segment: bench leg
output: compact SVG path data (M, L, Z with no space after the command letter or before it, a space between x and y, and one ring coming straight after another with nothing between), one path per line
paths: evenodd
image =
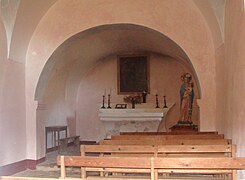
M167 173L162 173L163 178L165 178L169 177L169 174Z
M100 171L100 176L102 177L106 176L105 175L103 171Z
M87 176L86 177L86 172L84 167L82 167L81 170L81 178L86 178Z
M236 180L237 175L237 171L235 170L233 170L232 173L232 180Z
M158 170L156 168L154 171L154 180L158 180Z
M154 158L151 158L151 180L156 180L155 177L155 173L154 162Z
M86 178L86 171L84 167L81 167L81 178ZM81 146L80 150L81 152L81 156L84 157L85 155L85 147L83 146Z

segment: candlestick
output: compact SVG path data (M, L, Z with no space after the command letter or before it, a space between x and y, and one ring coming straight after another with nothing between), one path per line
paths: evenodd
M135 109L135 97L132 97L131 101L132 103L132 109Z
M102 107L100 107L104 109L105 108L104 103L105 105L105 96L103 95Z
M159 94L154 95L156 96L156 108L159 108L158 95Z
M166 104L166 96L163 96L164 100L164 107L162 108L168 108Z
M110 99L111 95L109 93L108 96L108 107L106 108L111 109L110 103Z
M147 93L148 92L144 91L142 92L143 102L144 103L146 103L146 99Z

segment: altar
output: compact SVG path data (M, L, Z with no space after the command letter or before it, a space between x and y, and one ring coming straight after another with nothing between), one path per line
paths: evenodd
M169 108L155 108L153 104L140 104L134 109L114 109L116 108L108 109L99 109L99 117L101 121L111 121L115 122L126 121L162 121L166 116L169 110L173 107L175 103L171 103L168 107Z

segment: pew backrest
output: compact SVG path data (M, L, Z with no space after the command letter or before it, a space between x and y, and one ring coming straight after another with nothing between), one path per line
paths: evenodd
M103 167L126 168L150 168L153 166L158 169L232 169L230 170L236 169L240 170L245 168L245 157L233 158L232 157L228 158L170 158L164 158L144 157L140 158L136 157L125 157L121 158L115 157L93 157L71 156L57 156L57 163L59 166L72 167Z
M184 139L224 139L224 135L222 134L196 134L192 135L188 134L181 134L176 135L115 135L111 136L111 139L114 140L155 140L167 140Z
M201 132L195 131L177 131L175 132L120 132L120 135L168 135L183 134L218 134L218 132L216 131L205 131Z
M236 156L231 154L235 152L234 150L233 152L234 145L176 145L154 146L139 146L119 145L81 145L80 152L81 150L81 156L91 155L92 153L93 157L96 154L101 156L105 156L130 157L141 157L145 156L158 157L232 157Z
M231 144L231 140L227 139L190 139L186 139L180 140L182 139L166 140L160 140L150 139L152 140L146 139L148 140L102 140L98 143L101 145L227 145Z

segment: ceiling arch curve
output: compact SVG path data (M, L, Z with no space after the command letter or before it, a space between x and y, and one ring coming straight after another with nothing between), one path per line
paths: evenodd
M1 85L2 85L3 73L5 65L5 62L4 62L7 58L7 37L5 28L4 24L1 19L0 17L0 88L2 88Z
M203 0L193 0L194 3L198 8L202 14L212 34L214 46L217 48L224 42L223 33L224 33L222 29L224 28L223 25L224 17L225 1L223 0L219 0L219 4L218 5L214 3L218 1L215 1L215 2L211 0L201 1ZM217 15L215 14L219 14L219 16ZM222 13L223 11L223 15Z
M190 60L187 55L179 45L166 36L154 30L143 26L131 24L112 24L108 25L97 26L76 34L68 39L57 48L49 59L44 68L39 79L38 85L36 90L35 99L39 100L42 99L44 92L47 87L48 81L52 75L61 73L60 71L68 70L70 75L67 79L67 99L75 99L77 89L81 79L89 70L93 66L100 60L114 54L133 54L139 52L156 53L169 56L181 61L181 63L186 65L194 75L196 80L198 79L196 73ZM198 84L198 96L201 97L201 91L200 84Z
M9 58L15 61L19 62L24 63L28 45L35 30L42 19L49 11L51 7L57 3L61 2L63 0L50 0L40 1L24 0L26 1L21 1L18 10L11 39ZM224 7L215 5L212 0L203 1L201 0L190 0L195 4L202 14L207 23L208 27L209 27L213 37L215 47L219 47L223 43L222 32L219 25L223 22L220 23L222 16L216 16L216 14L221 14L222 8L224 9ZM219 0L220 5L224 0ZM27 17L30 20L26 21ZM224 5L224 1L223 4Z

